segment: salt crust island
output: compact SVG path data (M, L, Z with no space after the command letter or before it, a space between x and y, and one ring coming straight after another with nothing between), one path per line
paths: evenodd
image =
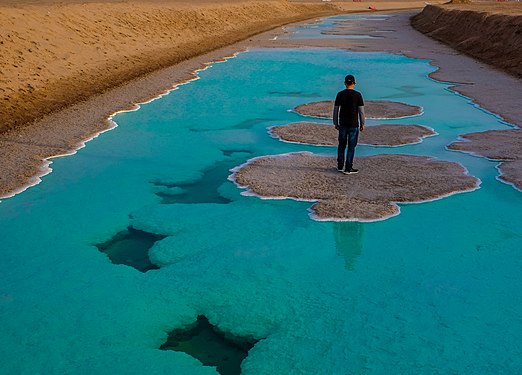
M387 124L366 126L364 130L359 136L359 144L378 146L399 146L409 144L421 143L424 137L433 136L437 134L433 129L419 125ZM326 146L336 146L338 133L333 126L319 123L307 122L299 122L281 126L274 126L269 129L269 133L273 136L287 142Z
M517 190L522 190L522 149L520 146L522 142L522 130L517 129L511 130L493 130L462 135L460 140L452 143L448 147L449 149L459 151L480 155L489 159L502 161L498 167L501 173L499 179L513 185Z
M260 157L252 159L244 165L237 168L231 177L240 187L249 189L248 193L258 195L263 198L281 199L286 198L308 201L318 201L312 207L312 218L319 220L350 221L378 221L397 215L400 211L398 203L414 203L434 200L460 192L471 191L478 188L480 181L476 178L468 175L464 167L457 163L442 161L427 156L401 155L379 155L357 158L357 165L364 173L347 176L335 170L335 158L316 155L309 152L293 153Z
M311 217L317 220L350 221L378 221L397 215L401 211L397 203L413 203L433 200L459 192L475 190L481 181L469 175L460 164L437 160L431 157L408 155L391 155L387 154L357 158L357 164L364 172L357 175L346 176L335 169L336 161L334 157L326 157L307 152L300 152L255 158L235 169L231 179L240 187L249 189L249 193L265 198L280 199L286 198L318 202L313 205ZM418 125L396 125L369 125L361 135L361 143L373 145L394 146L421 142L423 137L435 135L434 130ZM336 130L330 125L307 122L300 122L282 126L278 126L268 129L271 135L290 142L332 146L336 145ZM398 102L384 101L365 101L369 118L396 118L413 116L422 113L422 108ZM304 116L331 118L333 101L321 101L298 106L293 110Z
M420 107L399 102L382 100L365 100L365 109L366 117L373 119L398 118L409 117L422 114L422 108ZM321 118L332 118L333 112L334 101L320 101L305 104L295 107L294 111L304 116L307 116Z

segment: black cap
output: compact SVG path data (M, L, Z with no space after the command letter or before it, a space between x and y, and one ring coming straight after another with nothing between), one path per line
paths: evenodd
M352 75L347 75L344 82L349 85L355 83L355 77Z

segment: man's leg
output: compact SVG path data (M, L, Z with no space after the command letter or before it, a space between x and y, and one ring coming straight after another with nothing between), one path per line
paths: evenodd
M338 150L337 159L338 169L340 170L344 170L345 159L344 155L347 144L347 128L341 127L339 127L338 144Z
M353 162L355 151L356 146L358 141L359 129L357 128L349 128L347 132L347 142L348 146L347 148L346 163L345 170L349 170L353 168Z

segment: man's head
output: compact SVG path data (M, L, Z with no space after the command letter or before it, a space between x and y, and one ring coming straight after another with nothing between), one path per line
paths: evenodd
M355 85L355 78L354 76L350 74L345 77L345 81L344 82L347 87Z

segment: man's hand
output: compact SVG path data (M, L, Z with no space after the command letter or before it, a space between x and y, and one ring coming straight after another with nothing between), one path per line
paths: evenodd
M334 125L335 129L338 130L339 130L339 126L338 125Z
M361 132L365 130L364 129L365 125L363 124L360 125L360 130Z

